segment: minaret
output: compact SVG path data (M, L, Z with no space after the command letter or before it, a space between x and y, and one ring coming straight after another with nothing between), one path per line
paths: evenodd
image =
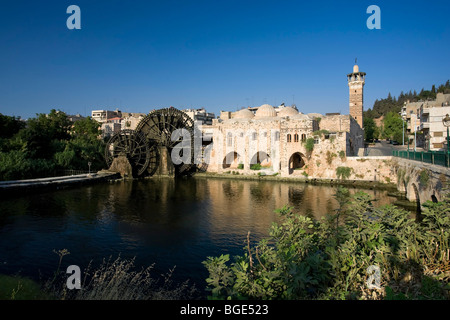
M349 91L349 109L350 115L357 121L361 128L363 128L363 88L365 84L365 78L366 72L359 72L359 68L357 64L355 58L355 64L353 68L353 72L347 75L348 79Z

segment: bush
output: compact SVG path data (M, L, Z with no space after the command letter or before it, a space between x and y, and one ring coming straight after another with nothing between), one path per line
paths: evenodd
M438 203L426 202L423 220L419 222L410 217L410 213L391 205L374 208L370 196L362 192L350 196L347 189L340 187L335 195L340 207L335 214L317 220L307 217L294 214L291 208L285 207L279 210L281 224L273 223L268 236L251 247L249 232L243 255L235 257L232 262L228 254L209 258L203 262L210 275L206 280L211 294L209 298L218 299L443 299L448 298L447 289L450 276L447 270L450 260L448 254L450 242L450 196ZM369 267L376 266L380 271L380 289L370 289L367 284Z
M250 167L251 170L260 170L261 168L261 164L257 163L258 164L252 164Z
M336 168L336 174L337 178L343 180L347 180L351 175L353 171L353 169L349 167L340 167Z
M311 138L311 137L307 139L305 144L305 148L308 153L311 153L313 151L314 147L314 138Z

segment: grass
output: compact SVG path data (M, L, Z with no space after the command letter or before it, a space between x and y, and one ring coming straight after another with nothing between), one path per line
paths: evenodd
M0 275L0 300L186 300L198 298L198 291L195 286L186 281L182 283L175 283L172 279L175 268L171 269L165 274L155 277L153 273L153 266L136 270L134 259L123 259L119 257L114 260L111 257L107 260L103 259L102 263L95 269L90 265L86 268L81 270L81 289L68 290L67 285L68 275L65 269L61 268L63 257L69 253L66 249L53 252L58 254L60 259L54 276L40 284L30 279L18 276Z
M30 279L24 277L16 276L0 275L0 300L46 300L51 299L51 295L43 291L40 285L36 282Z
M46 285L47 290L59 300L178 300L191 299L195 297L197 290L194 285L190 285L188 281L178 284L174 283L172 279L173 273L175 268L170 270L165 274L160 277L154 277L152 273L154 265L136 271L134 263L134 259L122 259L120 256L113 261L111 257L107 260L104 259L100 266L96 269L92 269L91 264L81 273L81 290L68 290L66 285L67 275L64 271L58 274L56 280L49 281Z

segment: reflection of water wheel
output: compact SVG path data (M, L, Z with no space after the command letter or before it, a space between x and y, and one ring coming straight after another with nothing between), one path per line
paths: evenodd
M170 156L175 150L176 159L171 159L175 166L176 173L180 174L191 170L194 164L193 158L194 152L194 140L193 136L194 124L193 120L186 113L174 108L167 108L153 111L143 118L137 126L136 131L143 133L148 141L160 147L166 147ZM172 141L172 135L177 129L179 134L176 140ZM183 154L184 150L189 150L190 155Z
M133 169L133 175L140 176L147 170L153 174L158 165L158 155L156 146L149 144L146 139L144 134L131 130L127 129L119 132L113 135L108 142L105 151L105 158L108 165L110 167L114 159L119 156L125 156L128 160Z

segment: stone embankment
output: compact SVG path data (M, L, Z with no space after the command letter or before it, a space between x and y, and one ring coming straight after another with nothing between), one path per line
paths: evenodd
M105 171L101 171L97 173L75 175L58 177L52 177L35 179L4 181L0 181L0 196L12 193L16 193L22 191L26 191L46 189L58 189L71 186L87 184L120 178L120 175L114 172Z

